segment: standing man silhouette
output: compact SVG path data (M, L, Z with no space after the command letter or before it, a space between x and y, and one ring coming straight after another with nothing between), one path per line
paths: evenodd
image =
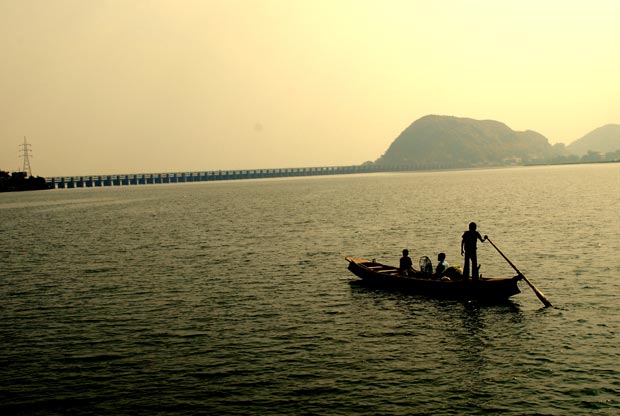
M464 233L462 237L461 250L461 255L464 256L464 267L463 274L466 279L469 278L470 262L471 260L472 278L476 282L478 279L477 246L477 240L484 241L479 232L476 231L476 223L472 222L469 225L469 230Z

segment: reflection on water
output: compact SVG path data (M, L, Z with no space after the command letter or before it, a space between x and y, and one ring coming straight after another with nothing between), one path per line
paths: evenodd
M620 314L617 305L620 236L618 179L620 164L288 179L0 195L1 264L0 355L0 410L5 414L429 414L613 414L619 411ZM485 305L472 301L437 299L372 289L348 282L355 277L346 269L345 254L396 264L402 249L408 247L413 258L445 252L450 264L461 264L460 236L472 219L557 307L544 309L529 287L520 282L522 293L499 305ZM480 243L478 256L486 276L511 276L513 271L491 246Z

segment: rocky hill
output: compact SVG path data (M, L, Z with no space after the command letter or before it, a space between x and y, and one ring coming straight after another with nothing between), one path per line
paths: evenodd
M544 136L534 131L514 131L501 122L489 120L478 120L449 116L429 115L415 121L397 137L387 150L375 163L379 165L398 165L421 166L439 163L451 167L488 166L535 161L554 157L557 152Z
M567 152L577 155L583 155L591 151L605 153L620 151L620 124L609 124L596 129L567 146Z

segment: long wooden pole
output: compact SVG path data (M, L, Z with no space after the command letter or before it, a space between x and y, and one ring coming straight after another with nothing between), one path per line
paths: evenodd
M551 307L552 305L545 295L524 276L517 268L487 236L485 236L484 239L489 241L489 242L499 253L512 267L518 274L532 289L541 302L547 307Z

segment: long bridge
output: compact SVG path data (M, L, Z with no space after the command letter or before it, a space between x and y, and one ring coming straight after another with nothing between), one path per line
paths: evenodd
M383 165L367 164L347 166L263 169L199 171L189 172L155 173L107 175L55 177L46 178L49 189L64 189L121 186L126 186L213 181L248 179L273 178L305 176L336 175L381 172L389 172L423 170L450 169L463 167L444 163L430 162L432 163L419 163L412 165Z
M64 189L121 186L197 182L248 179L271 178L302 176L334 175L384 171L372 165L359 165L357 166L321 167L299 168L262 169L244 170L225 170L194 172L154 173L107 175L83 176L53 177L45 178L50 189Z

